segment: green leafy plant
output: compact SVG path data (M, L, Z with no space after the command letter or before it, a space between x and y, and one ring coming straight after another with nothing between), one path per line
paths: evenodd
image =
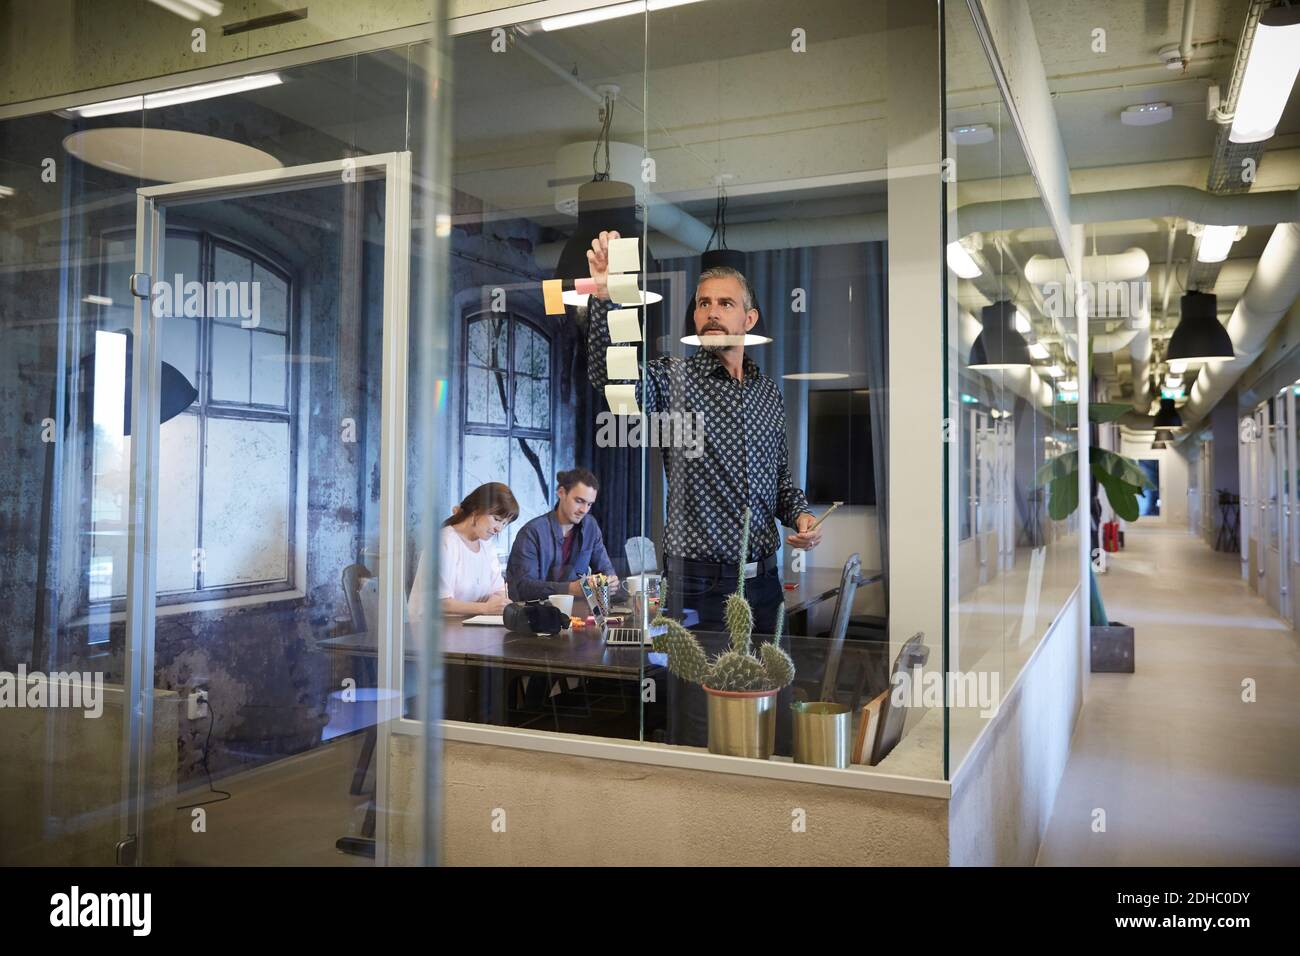
M1117 515L1126 521L1136 521L1140 514L1140 499L1146 489L1155 490L1155 486L1137 463L1126 457L1096 446L1089 446L1088 451L1091 474L1106 491L1107 499ZM1077 451L1069 451L1040 466L1035 481L1037 487L1047 486L1049 495L1048 514L1054 520L1063 520L1075 511L1079 503L1079 456ZM1116 403L1089 403L1088 420L1094 424L1116 421L1130 410L1130 406ZM1093 626L1104 626L1110 624L1093 570L1090 564L1090 621ZM1077 425L1077 406L1069 405L1057 410L1058 417L1063 416L1067 425Z
M750 533L750 512L747 508L743 517L740 546L740 562L737 591L728 596L724 609L724 616L730 638L729 648L710 660L695 636L677 621L660 614L652 624L662 631L653 638L653 650L667 655L669 670L681 678L713 690L750 692L778 690L794 682L795 671L793 661L779 645L784 623L784 606L779 610L773 641L761 645L757 657L753 652L752 637L754 625L753 611L744 595L744 567Z

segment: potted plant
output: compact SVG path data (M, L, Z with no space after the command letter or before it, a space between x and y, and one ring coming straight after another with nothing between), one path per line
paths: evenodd
M776 632L771 641L761 645L756 655L751 641L754 625L752 609L744 595L744 566L748 545L751 512L744 512L740 545L740 565L737 591L727 598L724 613L730 641L728 648L710 660L696 636L676 621L660 614L653 623L661 631L653 638L653 650L667 655L669 670L682 679L700 685L708 697L708 748L711 753L768 759L774 750L776 699L779 691L794 682L795 668L790 656L778 646L785 618L783 607L777 618Z
M1137 521L1140 512L1139 500L1144 490L1156 488L1139 465L1126 457L1091 444L1088 450L1094 499L1098 485L1105 489L1108 501L1117 515L1127 521ZM1134 628L1110 620L1102 600L1093 565L1089 563L1091 671L1096 672L1115 672L1132 673L1134 669ZM1078 451L1069 451L1042 465L1036 477L1035 486L1047 486L1049 494L1048 514L1054 520L1063 520L1078 508ZM1089 407L1089 422L1099 424L1117 420L1130 410L1130 406L1116 403L1091 403ZM1077 423L1077 406L1065 406L1061 411Z

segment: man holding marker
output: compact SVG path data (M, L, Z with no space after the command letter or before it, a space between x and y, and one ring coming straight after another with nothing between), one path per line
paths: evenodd
M725 631L724 599L736 589L743 512L751 510L751 530L745 562L745 594L755 613L755 635L772 634L784 598L777 558L780 539L778 521L797 531L784 539L792 548L810 550L822 539L802 490L794 485L788 466L785 411L780 389L744 352L744 336L759 320L752 293L742 272L718 266L702 272L695 295L694 322L702 347L689 359L665 356L648 361L643 378L633 386L640 410L703 416L703 453L690 457L671 447L663 452L669 493L664 548L668 578L669 616L680 617L684 607L693 609L700 615L699 631ZM586 255L595 289L588 304L588 373L592 386L603 392L607 381L606 353L611 341L607 316L613 306L609 299L609 244L619 233L602 231Z

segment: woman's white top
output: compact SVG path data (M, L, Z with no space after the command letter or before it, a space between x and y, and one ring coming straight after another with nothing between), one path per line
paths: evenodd
M453 598L465 602L482 602L494 593L506 590L502 568L492 540L477 541L479 549L476 553L451 526L441 528L439 599ZM408 604L408 618L413 621L423 618L422 596L427 583L428 570L423 552L417 562L416 575Z

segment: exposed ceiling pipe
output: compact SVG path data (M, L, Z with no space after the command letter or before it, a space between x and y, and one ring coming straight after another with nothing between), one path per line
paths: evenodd
M1245 372L1261 352L1270 334L1300 294L1300 222L1287 222L1276 226L1260 258L1256 270L1226 324L1237 355L1234 361L1203 366L1190 392L1189 400L1181 411L1185 423L1198 420L1208 414Z
M1196 5L1196 0L1185 0L1183 13L1182 30L1179 51L1183 74L1187 72L1193 56L1193 44L1192 39Z
M1131 370L1133 385L1133 406L1136 412L1146 415L1151 405L1150 368L1152 349L1149 327L1139 331L1130 344ZM1150 318L1148 314L1148 327Z
M1232 195L1215 195L1193 187L1163 186L1073 195L1071 203L1072 220L1081 223L1106 222L1140 219L1180 218L1211 225L1269 225L1300 220L1300 189ZM885 240L888 232L888 212L874 212L812 219L728 224L728 247L744 251ZM958 208L957 217L964 234L1049 226L1046 213L1038 198L973 204ZM656 257L667 258L697 255L704 249L698 236L709 234L706 226L689 217L698 227L684 222L685 213L670 204L655 202L650 207L651 224L657 217L680 233L676 241L652 240ZM540 245L535 252L540 265L554 267L564 243Z
M1123 252L1109 255L1091 255L1083 257L1082 280L1092 282L1132 280L1145 276L1150 266L1148 254L1140 248L1132 247ZM1037 286L1050 282L1064 283L1067 279L1066 259L1035 255L1028 260L1025 267L1026 277Z

